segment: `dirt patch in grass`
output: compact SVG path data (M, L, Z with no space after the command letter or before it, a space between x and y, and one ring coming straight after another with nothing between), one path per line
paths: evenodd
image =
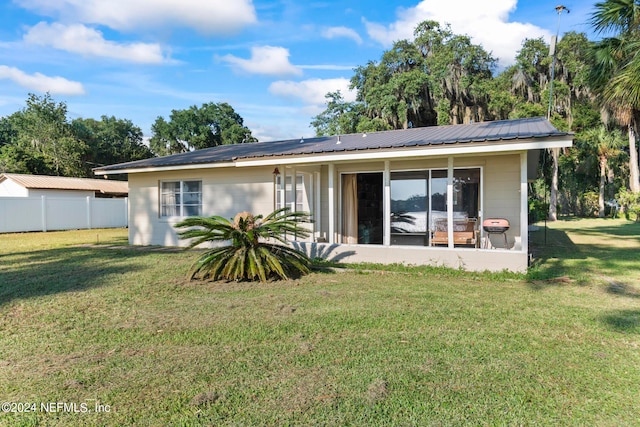
M190 403L191 406L204 406L212 404L217 402L221 397L219 393L215 391L207 391L194 396Z
M369 404L376 404L386 399L389 394L389 385L387 381L383 379L376 379L369 385L366 394L366 399Z

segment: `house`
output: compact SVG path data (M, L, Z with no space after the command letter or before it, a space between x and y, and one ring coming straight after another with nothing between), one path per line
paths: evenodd
M91 197L107 198L116 197L127 197L128 193L128 182L100 179L76 178L52 176L5 173L0 175L0 197L39 197L43 196L54 197L78 197L82 198Z
M528 263L528 205L527 200L528 178L534 179L541 150L571 147L573 134L559 131L543 118L532 118L313 138L221 146L184 153L97 168L96 175L129 173L129 242L136 245L181 245L173 225L186 216L195 215L232 217L241 210L265 214L286 205L294 210L310 212L313 218L311 239L293 244L316 256L353 262L432 264L472 270L499 270L525 271ZM497 218L510 226L489 234L481 225L490 218Z

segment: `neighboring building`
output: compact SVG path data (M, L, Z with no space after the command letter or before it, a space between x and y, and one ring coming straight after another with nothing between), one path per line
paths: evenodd
M124 181L120 181L100 179L76 178L52 176L4 173L6 174L0 174L0 197L38 197L42 196L53 197L97 197L102 198L123 197L127 197L128 193L128 183Z
M296 245L315 255L352 262L431 264L476 270L526 270L528 262L528 203L527 198L528 178L534 179L541 150L572 146L573 134L556 130L546 119L535 118L357 134L271 142L220 146L191 152L97 168L96 175L129 173L129 242L138 245L181 245L173 225L185 217L192 215L233 217L239 211L266 214L282 206L312 213L312 238ZM508 219L509 227L505 234L487 233L481 223L488 218Z

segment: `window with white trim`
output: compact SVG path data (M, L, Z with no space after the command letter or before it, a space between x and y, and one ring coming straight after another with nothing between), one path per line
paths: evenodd
M295 211L305 211L304 202L305 197L304 174L297 174L296 179L296 194ZM276 210L284 207L282 199L282 175L277 175L275 183L275 208ZM287 174L286 179L286 186L285 190L286 206L293 210L293 200L291 176Z
M160 185L160 217L177 217L202 216L202 181L197 180L181 181L163 181Z

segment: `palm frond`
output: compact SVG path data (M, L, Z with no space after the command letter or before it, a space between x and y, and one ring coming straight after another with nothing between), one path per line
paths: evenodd
M309 221L309 214L302 212L289 212L288 207L274 211L265 217L247 212L240 212L232 221L220 216L188 218L176 224L176 228L184 228L178 234L181 239L189 240L189 249L204 243L222 241L229 242L226 246L218 247L207 251L196 260L189 273L189 279L199 278L205 280L258 280L263 282L272 279L286 279L310 273L310 260L304 253L285 245L270 242L277 241L285 244L288 237L304 238L309 236L310 231L300 225Z

